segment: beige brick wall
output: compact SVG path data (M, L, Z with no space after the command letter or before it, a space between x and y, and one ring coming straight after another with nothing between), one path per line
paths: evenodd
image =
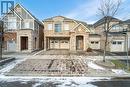
M33 51L33 43L34 45L33 40L33 36L34 38L32 30L21 30L23 29L17 31L17 45L16 43L17 47L16 48L17 52L20 52L21 50L21 37L24 36L28 37L28 50L26 51L30 52Z

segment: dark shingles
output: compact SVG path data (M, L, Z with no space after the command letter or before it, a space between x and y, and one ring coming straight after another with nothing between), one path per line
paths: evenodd
M115 22L119 22L122 21L118 19L110 16L108 16L106 17L104 17L96 22L95 24L94 22L94 27L100 26L101 25L105 23L105 20L107 17L112 20L110 21L113 22L113 21Z

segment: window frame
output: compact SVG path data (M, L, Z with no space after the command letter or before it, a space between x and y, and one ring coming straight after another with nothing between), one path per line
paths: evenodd
M62 24L60 23L56 23L55 26L55 30L54 28L55 32L59 33L57 32L62 32Z
M51 23L47 25L48 29L48 30L52 30L53 28L53 23L52 25Z
M67 30L68 32L69 28L69 24L64 24L64 30Z

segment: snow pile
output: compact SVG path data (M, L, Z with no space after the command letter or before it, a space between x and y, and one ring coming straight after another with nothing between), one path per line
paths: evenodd
M104 68L100 66L99 66L91 61L90 63L89 61L87 65L89 65L87 66L93 69L101 70L105 70L105 68Z
M125 70L118 69L112 69L112 73L113 72L119 75L127 74L129 74L124 71Z
M26 60L27 59L20 59L16 60L13 62L6 65L6 67L0 70L0 74L2 75L7 72L8 72L12 69L18 64Z
M106 79L106 80L110 80L110 78L104 77L29 77L25 76L27 77L17 76L19 77L15 76L5 76L4 78L0 78L0 81L13 82L15 81L26 82L30 81L37 82L32 86L35 87L39 86L47 82L52 82L50 83L58 84L58 87L98 87L96 86L91 84L91 82L100 81Z
M32 86L33 87L37 87L41 85L43 83L37 83Z

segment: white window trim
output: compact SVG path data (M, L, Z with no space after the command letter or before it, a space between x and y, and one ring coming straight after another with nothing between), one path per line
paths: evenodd
M48 26L48 30L52 30L53 29L53 25L51 24L46 25Z
M64 30L69 30L69 24L64 24Z
M30 23L28 22L24 22L24 28L28 28L26 29L30 28Z

